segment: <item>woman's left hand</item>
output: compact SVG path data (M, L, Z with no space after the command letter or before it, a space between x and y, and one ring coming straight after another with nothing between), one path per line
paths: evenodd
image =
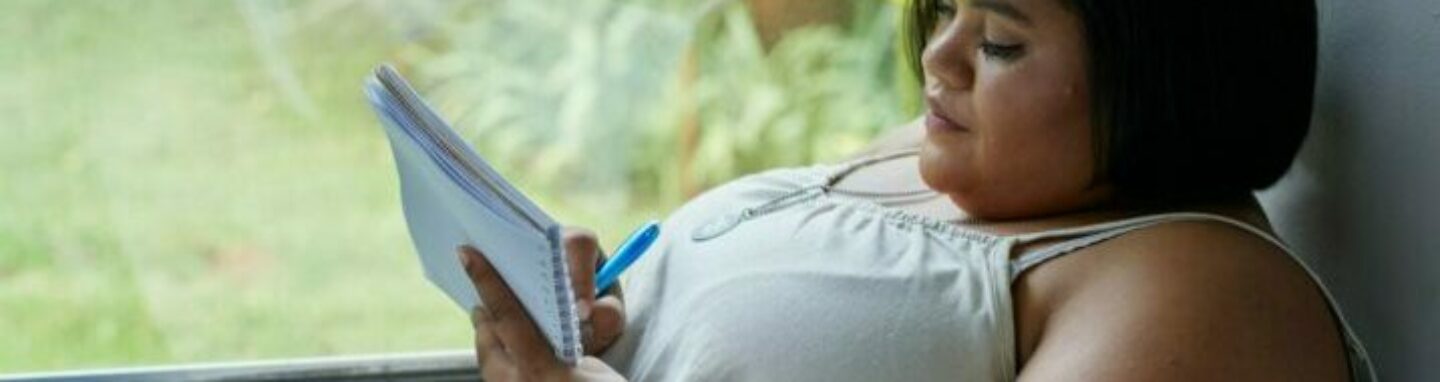
M509 381L624 381L624 377L620 375L598 358L584 357L576 367L570 367L556 359L551 348L503 279L476 249L467 246L460 249L461 262L482 298L484 307L478 308L471 315L476 333L475 342L477 358L483 379L488 382Z

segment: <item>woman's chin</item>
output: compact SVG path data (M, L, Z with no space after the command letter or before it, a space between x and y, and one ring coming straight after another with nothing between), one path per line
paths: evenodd
M918 158L919 173L923 182L931 189L942 193L951 194L960 189L959 180L964 172L954 153L948 152L947 148L937 144L927 139L922 143Z
M919 156L919 171L922 181L931 189L943 194L969 218L979 220L1005 220L1013 218L1015 211L1008 210L991 198L986 196L979 184L982 180L966 179L971 175L963 155L946 150L947 147L935 145L928 140L922 145Z

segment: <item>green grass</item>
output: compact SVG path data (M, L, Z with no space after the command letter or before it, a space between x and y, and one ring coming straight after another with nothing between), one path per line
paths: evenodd
M293 25L281 40L313 110L298 106L266 70L238 1L6 0L0 6L0 254L0 373L118 366L464 348L471 345L465 316L423 279L405 231L389 149L359 91L361 78L377 63L405 53L405 47L374 13L341 11L320 22ZM636 212L611 220L550 202L566 220L598 228L612 244L623 228L652 213Z

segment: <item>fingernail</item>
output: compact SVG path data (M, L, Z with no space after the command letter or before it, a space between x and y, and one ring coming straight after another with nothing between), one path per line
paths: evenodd
M456 248L459 259L463 267L467 269L471 268L471 261L468 248L465 246L460 246Z
M580 320L584 321L588 320L591 314L592 310L592 304L586 301L577 301L577 307L578 313Z

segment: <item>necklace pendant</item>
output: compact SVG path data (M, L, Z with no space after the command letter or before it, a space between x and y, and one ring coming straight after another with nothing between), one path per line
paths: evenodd
M720 237L732 230L743 221L743 214L735 213L731 213L715 218L704 224L698 227L692 231L692 240L698 242L706 241Z

